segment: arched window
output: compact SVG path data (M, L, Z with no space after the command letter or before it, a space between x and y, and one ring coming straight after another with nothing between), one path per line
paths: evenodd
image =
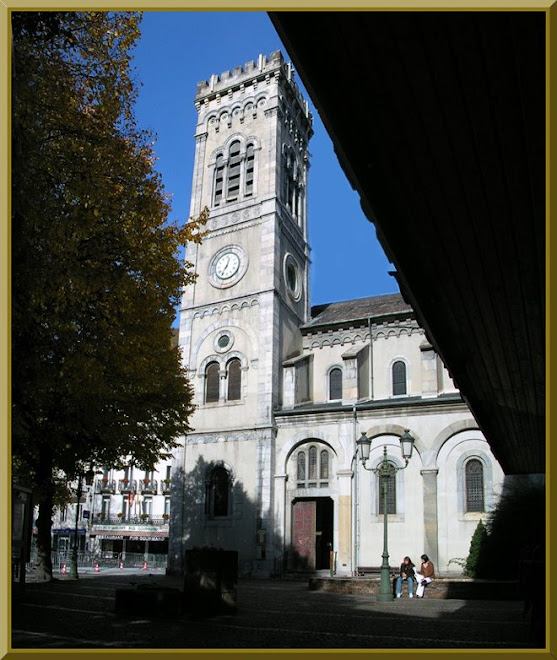
M253 195L254 171L254 159L255 153L253 144L248 144L246 150L245 173L245 196L248 197Z
M227 400L237 400L241 399L241 363L239 359L235 358L229 361L227 366L228 380Z
M230 145L228 170L227 187L227 201L233 201L238 200L240 188L241 163L240 148L240 141L235 141Z
M476 512L485 510L484 489L484 474L483 465L479 459L471 459L466 463L465 472L466 512Z
M222 154L217 157L215 167L215 174L214 197L214 205L218 206L221 204L223 196L224 174L224 167L225 169L224 160Z
M206 376L205 391L205 403L219 402L219 364L216 362L212 362L207 365L205 376Z
M317 450L315 446L311 446L309 450L309 463L308 478L311 480L315 480L317 477Z
M294 218L298 218L301 211L300 178L300 171L295 158L293 151L290 147L284 147L282 163L283 164L282 181L282 201L289 210Z
M329 400L338 400L342 399L342 370L339 368L333 368L329 373Z
M399 360L393 364L392 369L392 391L393 395L404 395L407 393L406 366L404 362Z
M320 475L321 479L328 479L329 475L329 454L327 450L322 450L320 454Z
M231 482L229 472L223 466L217 466L212 469L210 474L207 486L207 496L206 500L207 508L207 514L212 518L229 516L231 512L230 509L230 490Z
M233 203L245 198L253 197L255 189L255 155L256 145L252 142L247 143L244 150L240 140L235 139L228 148L223 146L223 152L216 155L214 170L213 204L217 207L225 203Z
M306 446L299 451L296 457L296 476L298 488L325 488L329 486L330 457L328 449L320 449L315 445Z
M297 458L297 480L300 482L304 482L306 478L306 455L305 451L299 451Z
M383 479L386 479L387 489L386 498L387 510L387 514L396 514L396 472L394 475L387 477L380 477L377 479L378 485L378 505L377 510L381 516L384 512Z

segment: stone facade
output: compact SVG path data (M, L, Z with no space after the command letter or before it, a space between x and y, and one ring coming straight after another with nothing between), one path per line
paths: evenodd
M407 428L415 440L414 454L406 468L399 470L389 487L388 518L391 565L398 565L406 554L416 562L425 551L442 572L461 571L450 559L466 556L474 529L499 494L504 475L482 434L411 310L398 294L310 307L308 285L307 188L312 117L295 83L291 66L276 52L198 84L195 102L198 112L191 215L196 217L206 205L210 210L209 233L200 245L188 246L187 258L199 276L195 284L185 290L180 314L179 345L195 391L196 410L188 433L174 459L168 566L171 574L183 571L185 550L205 545L238 551L240 575L265 576L291 570L335 569L337 575L352 575L359 566L378 566L382 560L383 522L377 479L355 455L356 440L363 431L372 441L368 468L377 467L386 446L389 462L404 467L398 440Z

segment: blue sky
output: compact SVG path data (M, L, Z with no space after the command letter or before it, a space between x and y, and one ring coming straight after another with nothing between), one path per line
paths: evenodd
M193 103L197 82L255 59L261 53L267 55L278 48L290 59L266 12L211 12L191 11L163 12L144 12L141 41L133 52L137 79L142 85L136 109L136 116L140 127L151 129L157 137L155 148L166 191L172 195L172 218L184 221L189 217L196 111ZM308 212L311 253L310 300L313 305L398 291L398 286L388 271L393 269L376 238L374 228L361 211L358 196L350 187L334 153L331 141L299 78L296 79L309 103L314 116L314 134L309 146L311 156L308 188L309 192Z

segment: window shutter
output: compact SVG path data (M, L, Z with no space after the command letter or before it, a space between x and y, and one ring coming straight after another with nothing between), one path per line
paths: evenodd
M215 175L214 203L216 207L221 203L223 194L224 161L223 156L219 155L216 160Z
M228 174L227 197L228 201L233 201L238 198L239 194L240 178L240 169L241 165L240 154L240 143L236 141L230 146L230 152Z
M245 195L250 197L253 193L254 169L254 146L250 144L247 146L246 155L246 162L245 169L246 167L245 182Z

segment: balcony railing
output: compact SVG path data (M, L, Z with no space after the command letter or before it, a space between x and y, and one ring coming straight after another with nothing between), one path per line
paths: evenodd
M169 494L171 489L171 480L169 479L165 479L161 481L161 490L162 494Z
M139 481L140 492L144 493L148 493L155 494L157 493L158 482L155 480L143 479Z
M124 493L125 492L130 492L137 491L137 481L133 480L121 479L118 486L120 492Z
M116 485L115 480L106 479L102 479L95 482L95 493L109 493L114 494L116 489Z
M93 516L92 525L146 525L161 526L168 525L169 520L163 516L153 516L149 514L132 515L128 517L114 515L106 516L96 514Z

